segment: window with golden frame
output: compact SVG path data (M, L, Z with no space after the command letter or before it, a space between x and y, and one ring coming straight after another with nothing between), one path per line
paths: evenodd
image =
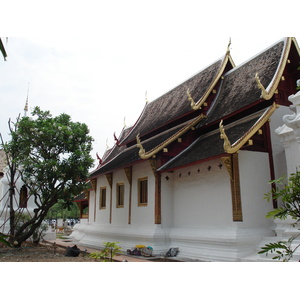
M101 187L100 190L100 198L99 209L105 209L106 207L106 187Z
M148 178L146 177L147 178L142 178L138 179L138 205L141 206L147 206L148 202Z
M117 183L116 188L116 203L117 208L125 207L124 206L124 183Z

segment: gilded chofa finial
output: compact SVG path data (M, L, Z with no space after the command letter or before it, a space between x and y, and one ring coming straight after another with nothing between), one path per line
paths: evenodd
M224 140L223 149L224 147L225 152L228 152L228 150L231 146L231 144L225 132L225 130L223 124L223 120L221 120L220 124L219 122L220 138Z
M231 42L231 38L230 36L229 41L227 48L227 53L231 52L230 51Z
M266 100L268 100L272 98L272 95L268 93L262 84L259 78L258 73L255 74L255 79L258 87L261 91L261 95L260 97Z
M147 94L147 90L145 93L145 101L147 105L149 101L148 102Z

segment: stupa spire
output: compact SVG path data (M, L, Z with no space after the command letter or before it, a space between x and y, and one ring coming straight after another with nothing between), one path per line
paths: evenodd
M24 110L24 117L28 116L27 115L28 109L28 103L29 89L29 82L28 85L27 96L25 105Z

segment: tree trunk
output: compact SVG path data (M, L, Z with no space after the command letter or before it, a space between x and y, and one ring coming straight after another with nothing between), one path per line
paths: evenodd
M10 236L11 236L9 240L10 243L13 243L14 239L15 229L15 218L14 203L13 199L14 201L15 190L14 181L16 170L13 163L12 164L10 168L10 173L9 192L9 204L10 222Z

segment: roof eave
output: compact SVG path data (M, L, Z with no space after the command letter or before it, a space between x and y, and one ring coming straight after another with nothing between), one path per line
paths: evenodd
M262 90L261 97L262 99L266 100L270 100L273 96L275 93L277 89L288 61L289 56L292 43L293 42L298 52L298 53L300 57L300 52L299 47L295 39L296 38L288 37L283 41L285 42L280 61L279 62L277 69L272 79L267 88L264 88L260 82L258 73L255 78L259 88Z
M222 77L224 73L224 71L228 63L229 62L232 66L233 69L235 66L229 51L227 51L223 59L220 67L218 72L215 76L211 83L203 95L196 103L191 102L191 107L194 111L195 110L201 109L208 97L210 95L217 84Z

